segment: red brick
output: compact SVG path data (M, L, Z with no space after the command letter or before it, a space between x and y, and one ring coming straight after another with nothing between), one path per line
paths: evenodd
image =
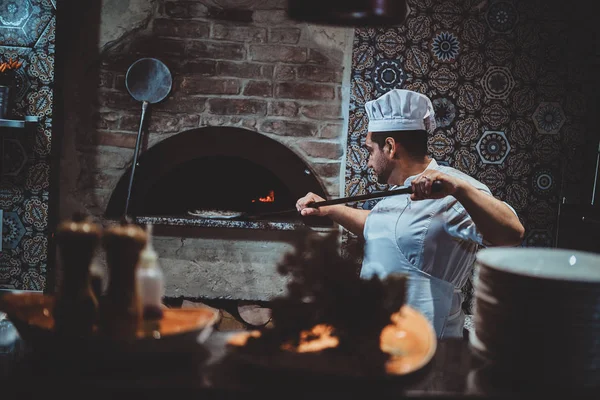
M271 25L278 24L286 23L290 23L290 21L285 10L256 10L253 14L253 20L255 23Z
M321 127L318 137L326 139L331 139L341 137L344 135L346 129L344 125L340 123L340 124L333 123L331 124L326 124Z
M214 24L212 28L212 33L211 37L215 39L219 39L240 42L246 42L263 43L266 41L267 33L265 28L254 27L250 26L242 26L230 25Z
M205 76L212 76L216 74L217 62L213 60L190 60L183 65L182 72L186 73L197 74Z
M164 6L164 13L169 16L179 18L190 18L190 14L189 5L187 2L171 1L167 1Z
M283 136L300 137L307 137L314 136L316 130L316 126L310 123L271 119L272 120L265 120L261 125L261 130L267 133L271 133Z
M301 110L301 115L311 119L324 120L333 119L337 119L341 118L341 105L336 103L337 104L329 104L307 105L303 106Z
M261 100L245 99L210 98L208 101L210 112L214 114L225 115L266 115L267 103Z
M114 87L120 90L126 90L125 78L126 78L124 74L118 74L115 79L115 83Z
M97 112L94 116L95 125L98 129L109 130L109 129L113 130L118 128L120 117L119 113L115 112Z
M324 177L339 177L340 171L341 166L339 162L332 162L330 163L311 163L314 170L319 176Z
M150 117L146 123L148 132L164 134L165 133L174 133L179 131L180 121L181 123L181 117L175 114L160 113L156 112L151 112Z
M141 121L141 111L140 114L123 114L120 119L119 128L120 131L136 132L137 133L139 129L139 125ZM149 123L148 122L148 118L149 112L145 116L145 124Z
M105 107L122 110L125 109L130 110L137 109L141 110L141 103L137 101L128 93L124 92L110 91L100 91L98 94L98 102L100 106Z
M330 49L326 52L316 49L310 48L308 55L308 62L319 65L324 66L330 65L331 66L335 66L339 65L341 60L343 57L343 52L340 50Z
M153 31L156 35L161 36L185 38L205 38L209 36L210 28L209 24L205 22L190 20L157 19L153 20Z
M274 69L274 65L272 64L263 64L262 67L262 75L263 77L271 79L273 77Z
M298 103L290 101L274 101L269 104L268 115L286 117L295 117L298 115L299 107Z
M198 79L191 77L184 77L180 88L184 94L238 94L240 91L240 81L236 79L210 79L202 78Z
M337 160L341 158L343 154L343 149L339 142L308 141L300 141L299 146L309 157L322 158L333 160Z
M189 14L191 18L203 17L207 16L208 12L208 8L203 4L199 2L190 2L189 5Z
M264 97L272 97L273 93L273 86L272 82L268 81L248 81L242 93L247 96Z
M232 43L198 41L197 41L191 41L187 48L187 57L194 57L212 59L219 60L217 59L237 60L241 60L245 58L245 50L244 45L240 44Z
M110 88L114 87L115 77L115 73L110 71L101 70L100 72L99 70L99 87Z
M161 102L152 105L153 110L164 112L187 113L193 114L194 113L201 113L204 111L205 107L206 98L193 96L182 96L179 92L177 96L171 95Z
M296 67L287 65L277 65L274 69L274 80L279 81L292 81L296 79Z
M306 80L318 82L331 82L333 83L341 81L341 73L332 68L316 66L312 65L303 65L298 67L298 76L299 80Z
M153 37L139 43L136 47L132 47L141 55L148 56L152 55L162 60L165 56L172 55L182 56L185 55L186 49L186 42L180 39L159 37ZM133 62L132 60L129 65Z
M226 77L254 78L259 78L263 77L263 72L261 64L255 64L253 63L241 62L219 61L217 64L217 73L219 76Z
M77 180L77 189L82 190L86 189L99 188L110 189L114 188L120 179L123 174L119 171L115 171L111 174L104 171L94 170L82 170Z
M300 99L309 100L333 100L335 97L335 92L334 87L320 84L304 83L285 82L283 83L279 83L276 88L276 96L280 98Z
M269 42L276 43L293 44L297 44L300 38L301 30L297 28L274 28L269 30Z
M304 48L289 46L279 46L257 45L250 45L250 59L257 61L266 62L301 63L307 61L307 50Z
M99 145L126 148L135 148L137 138L137 134L133 134L120 132L98 131L94 138L96 144Z

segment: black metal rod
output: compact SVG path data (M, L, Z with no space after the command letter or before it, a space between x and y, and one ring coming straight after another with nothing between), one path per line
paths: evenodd
M146 111L148 105L148 101L143 101L142 106L142 110L140 124L138 133L136 143L134 154L133 161L129 183L126 200L126 203L124 212L124 216L127 216L129 211L129 207L134 176L140 146L143 127L144 120Z
M307 207L314 208L318 208L324 206L350 203L363 200L386 197L403 194L410 194L413 192L411 186L401 188L388 191L375 192L363 195L353 196L321 201L308 204ZM283 214L298 212L296 209L289 209L287 210L250 215L252 214L243 214L242 218L261 218ZM442 184L439 180L432 183L432 192L436 193L442 190Z

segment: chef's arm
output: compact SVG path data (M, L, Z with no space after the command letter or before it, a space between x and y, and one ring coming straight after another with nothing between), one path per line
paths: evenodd
M517 216L506 204L487 193L476 188L468 183L463 181L457 185L456 190L453 195L463 206L469 214L477 227L478 231L483 235L484 241L494 246L515 246L520 245L523 239L525 230Z
M326 216L343 227L359 237L363 237L363 231L367 216L369 211L350 207L342 204L326 206L315 208L309 207L309 204L325 200L323 198L310 192L296 202L296 207L302 216Z
M321 207L323 213L333 220L335 222L354 234L362 238L365 224L368 215L370 211L368 210L357 209L344 205L334 205L330 206Z

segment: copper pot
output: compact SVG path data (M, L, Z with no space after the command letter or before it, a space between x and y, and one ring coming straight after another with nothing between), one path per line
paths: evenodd
M288 15L293 20L320 24L346 26L374 26L397 25L405 21L407 10L407 5L405 0L288 0Z

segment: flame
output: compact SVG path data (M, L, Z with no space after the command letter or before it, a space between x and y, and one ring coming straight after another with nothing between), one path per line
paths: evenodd
M273 190L270 190L269 194L265 197L259 197L259 202L269 203L275 201L274 192ZM253 203L257 201L256 200L252 200Z

